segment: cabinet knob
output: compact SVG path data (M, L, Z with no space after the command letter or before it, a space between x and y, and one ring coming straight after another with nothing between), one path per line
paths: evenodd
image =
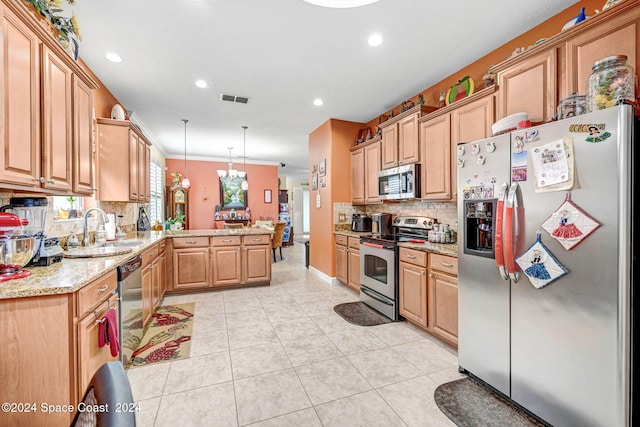
M41 176L41 177L35 179L36 182L43 183L45 182L45 178Z
M432 274L431 272L429 275L430 278L433 278L434 276L433 272Z
M47 183L50 184L55 184L55 181L54 180L50 178L50 179L47 180Z

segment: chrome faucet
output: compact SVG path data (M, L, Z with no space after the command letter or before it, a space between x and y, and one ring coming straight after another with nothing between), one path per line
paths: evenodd
M94 207L85 211L83 218L84 223L83 228L83 246L89 246L88 220L88 216L90 212L95 211L99 212L102 215L103 223L108 223L109 219L106 214L101 208Z

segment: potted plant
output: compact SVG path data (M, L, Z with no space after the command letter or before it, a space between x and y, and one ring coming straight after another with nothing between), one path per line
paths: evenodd
M167 221L168 229L173 230L178 230L182 229L185 223L186 223L184 214L179 214L174 218L171 217L167 219Z
M76 209L74 207L75 197L72 195L71 195L67 197L67 201L69 202L70 206L68 211L69 213L69 218L76 218L78 217L78 213Z

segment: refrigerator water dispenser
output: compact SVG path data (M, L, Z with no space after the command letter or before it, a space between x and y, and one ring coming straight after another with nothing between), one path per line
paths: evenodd
M463 201L464 211L464 234L463 249L465 254L473 255L491 258L495 258L495 249L494 245L495 239L495 223L497 199L474 199Z

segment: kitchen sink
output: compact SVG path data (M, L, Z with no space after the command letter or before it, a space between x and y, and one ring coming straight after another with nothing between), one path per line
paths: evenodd
M116 240L114 241L109 241L102 245L102 247L134 247L139 245L143 243L142 241L136 240Z

